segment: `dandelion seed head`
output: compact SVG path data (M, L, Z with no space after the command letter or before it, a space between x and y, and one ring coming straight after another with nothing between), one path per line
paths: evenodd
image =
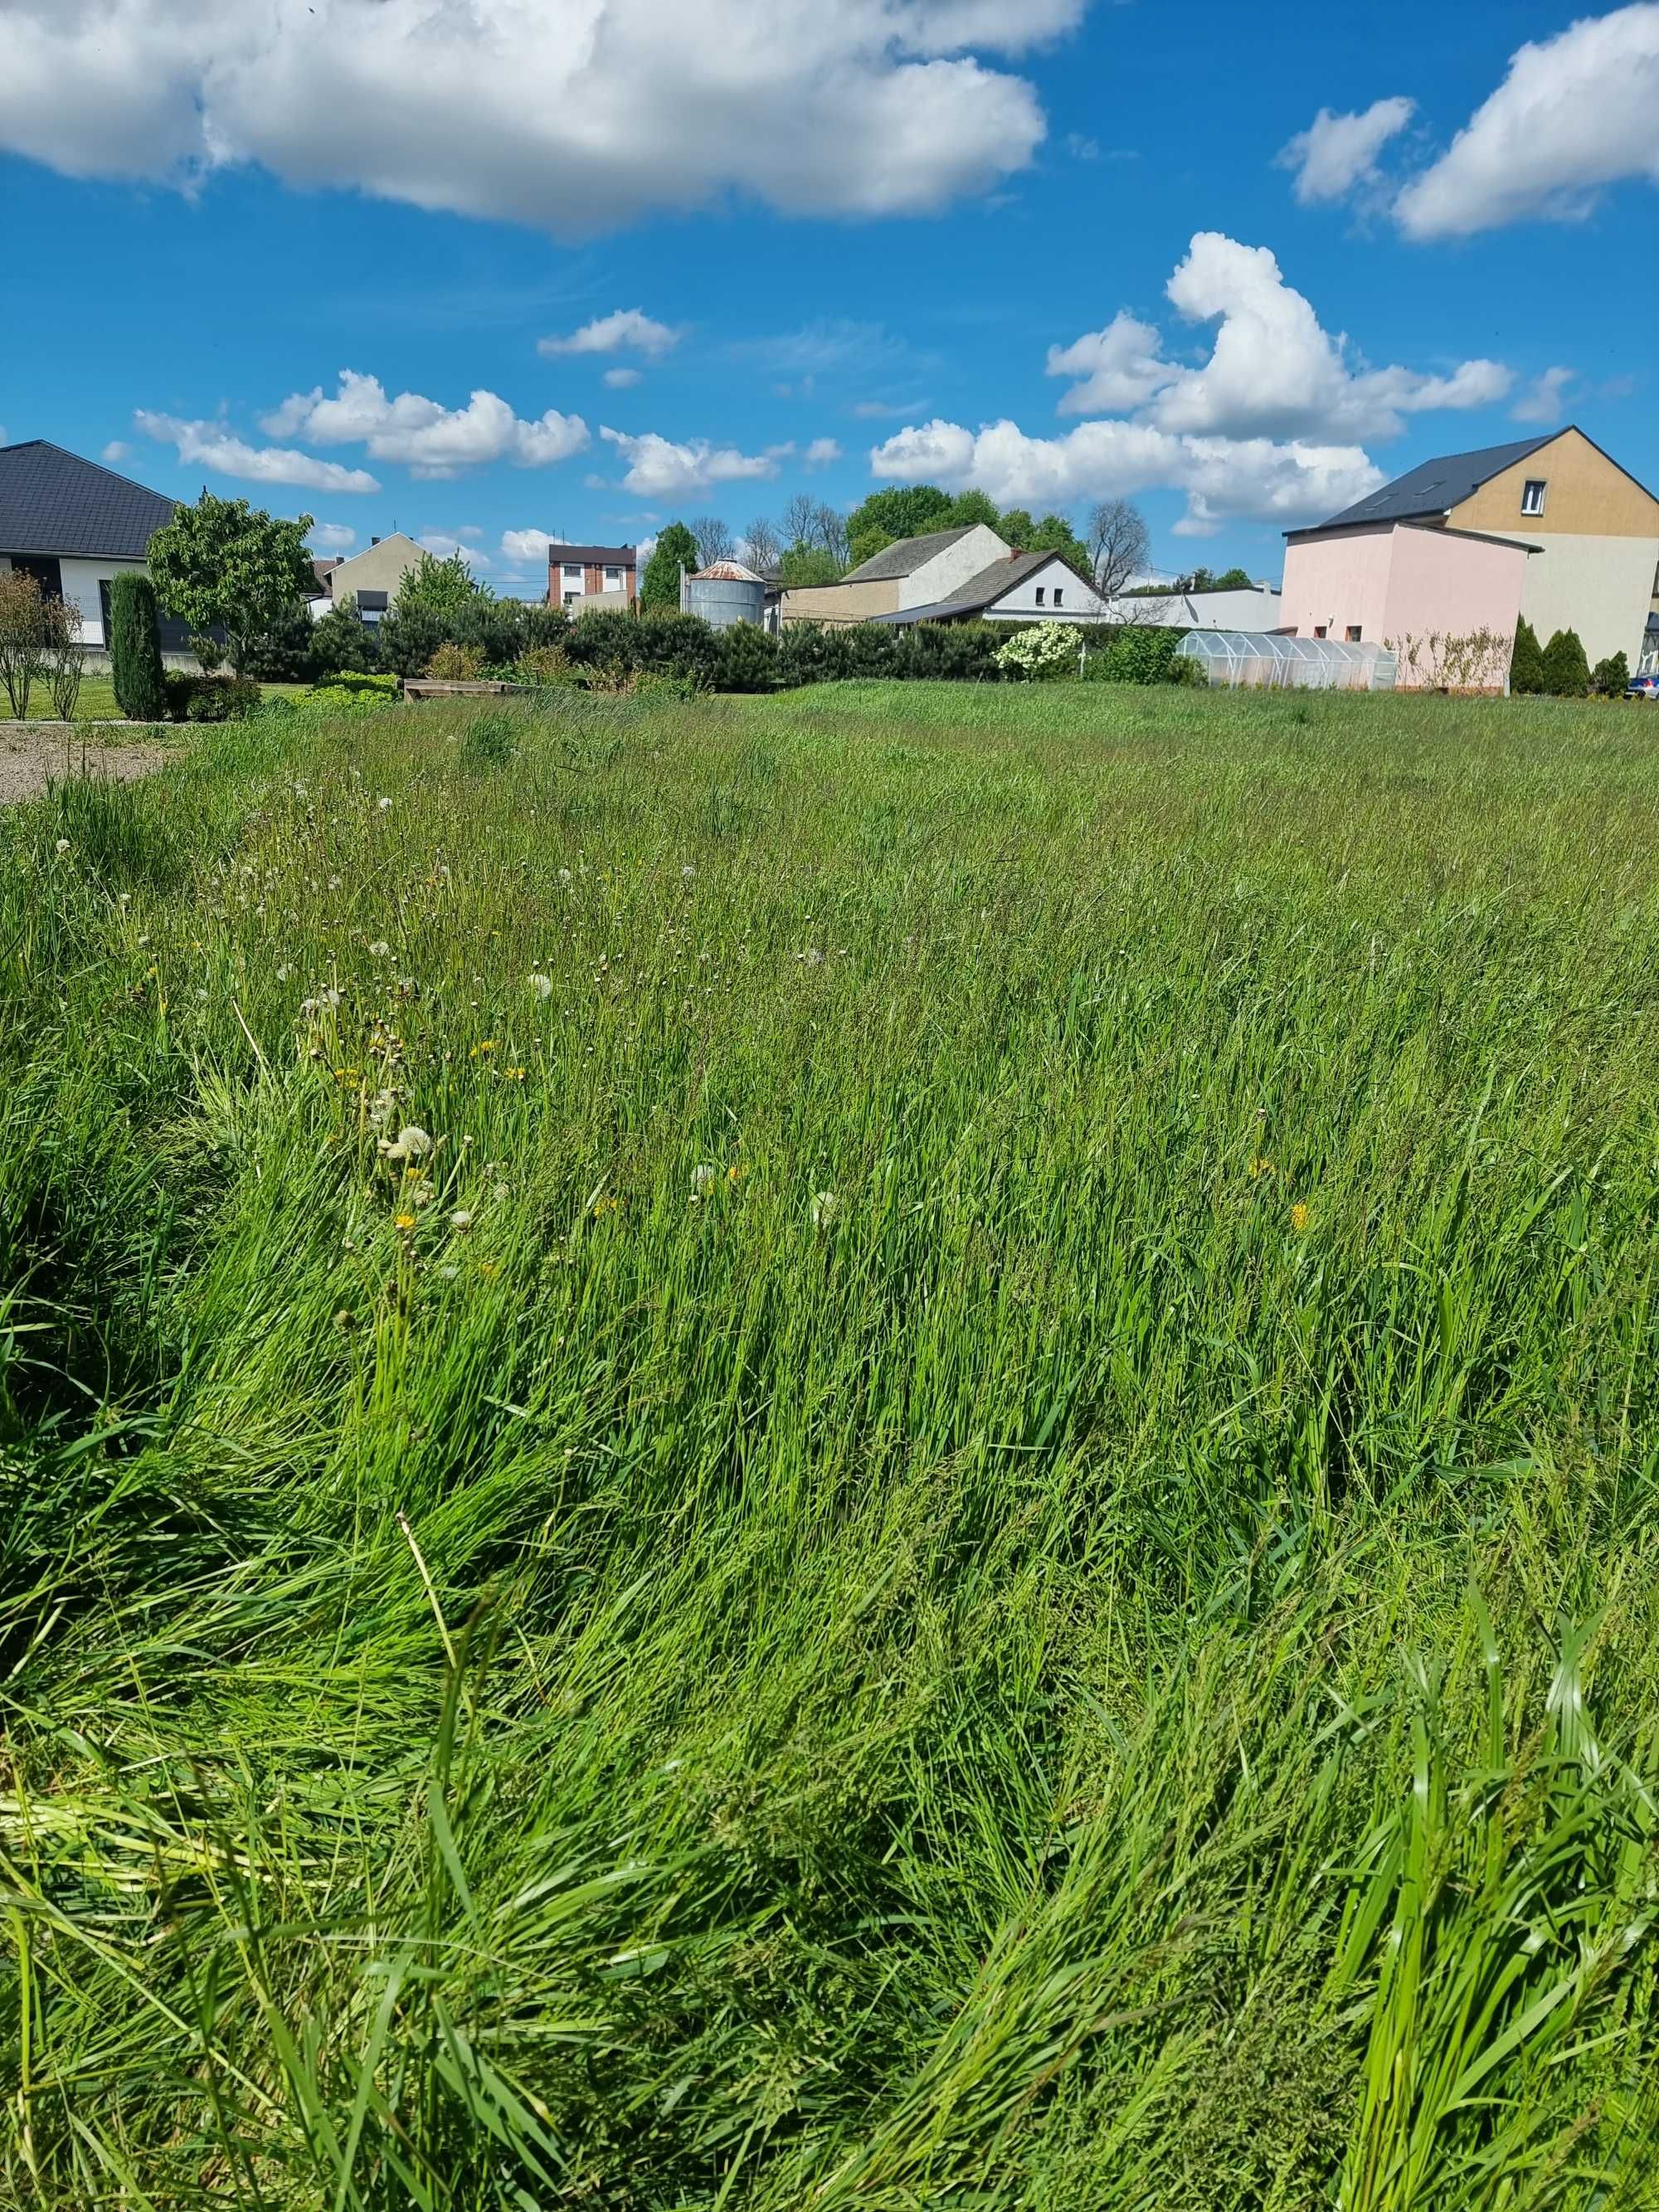
M529 976L529 983L534 995L540 1000L544 1001L550 998L554 988L551 979L546 974L536 973Z
M711 1164L699 1164L694 1168L691 1178L694 1190L698 1196L705 1196L715 1188L720 1179L718 1168Z

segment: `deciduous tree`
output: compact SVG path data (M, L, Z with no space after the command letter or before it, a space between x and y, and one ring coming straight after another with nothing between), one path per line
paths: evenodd
M719 516L706 515L695 519L690 527L696 541L700 565L705 568L732 557L735 550L735 540L730 527Z
M679 605L679 578L682 567L690 573L699 565L697 543L690 528L678 520L668 524L660 534L645 569L640 592L641 609L678 612Z
M1152 540L1144 516L1131 500L1118 498L1097 503L1091 513L1086 545L1089 568L1101 592L1109 599L1121 593L1132 577L1147 564Z
M242 500L226 501L204 491L196 505L179 507L172 521L152 537L148 553L149 569L161 604L199 634L222 628L228 639L233 667L241 672L252 641L269 631L283 609L305 597L314 575L305 538L313 522L308 514L290 521L276 518Z

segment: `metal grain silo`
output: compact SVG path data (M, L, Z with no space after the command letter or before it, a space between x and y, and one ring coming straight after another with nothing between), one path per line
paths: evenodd
M681 574L681 611L698 617L714 628L722 629L744 623L764 627L766 586L763 578L738 562L727 560L716 562L694 574Z

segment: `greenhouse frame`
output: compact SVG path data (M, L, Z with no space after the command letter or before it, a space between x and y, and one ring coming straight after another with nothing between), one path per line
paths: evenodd
M1198 661L1212 686L1388 690L1395 689L1397 656L1377 644L1263 633L1198 630L1188 634L1177 649L1177 658Z

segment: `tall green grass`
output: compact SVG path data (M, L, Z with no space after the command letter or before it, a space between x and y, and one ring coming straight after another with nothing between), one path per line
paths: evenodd
M211 732L195 757L142 787L74 783L0 825L0 2198L61 2208L1006 2208L1626 2209L1659 2194L1655 1847L1659 1622L1654 1291L1659 1146L1659 805L1647 717L1543 704L851 685L764 701L576 701L482 725L459 706Z

